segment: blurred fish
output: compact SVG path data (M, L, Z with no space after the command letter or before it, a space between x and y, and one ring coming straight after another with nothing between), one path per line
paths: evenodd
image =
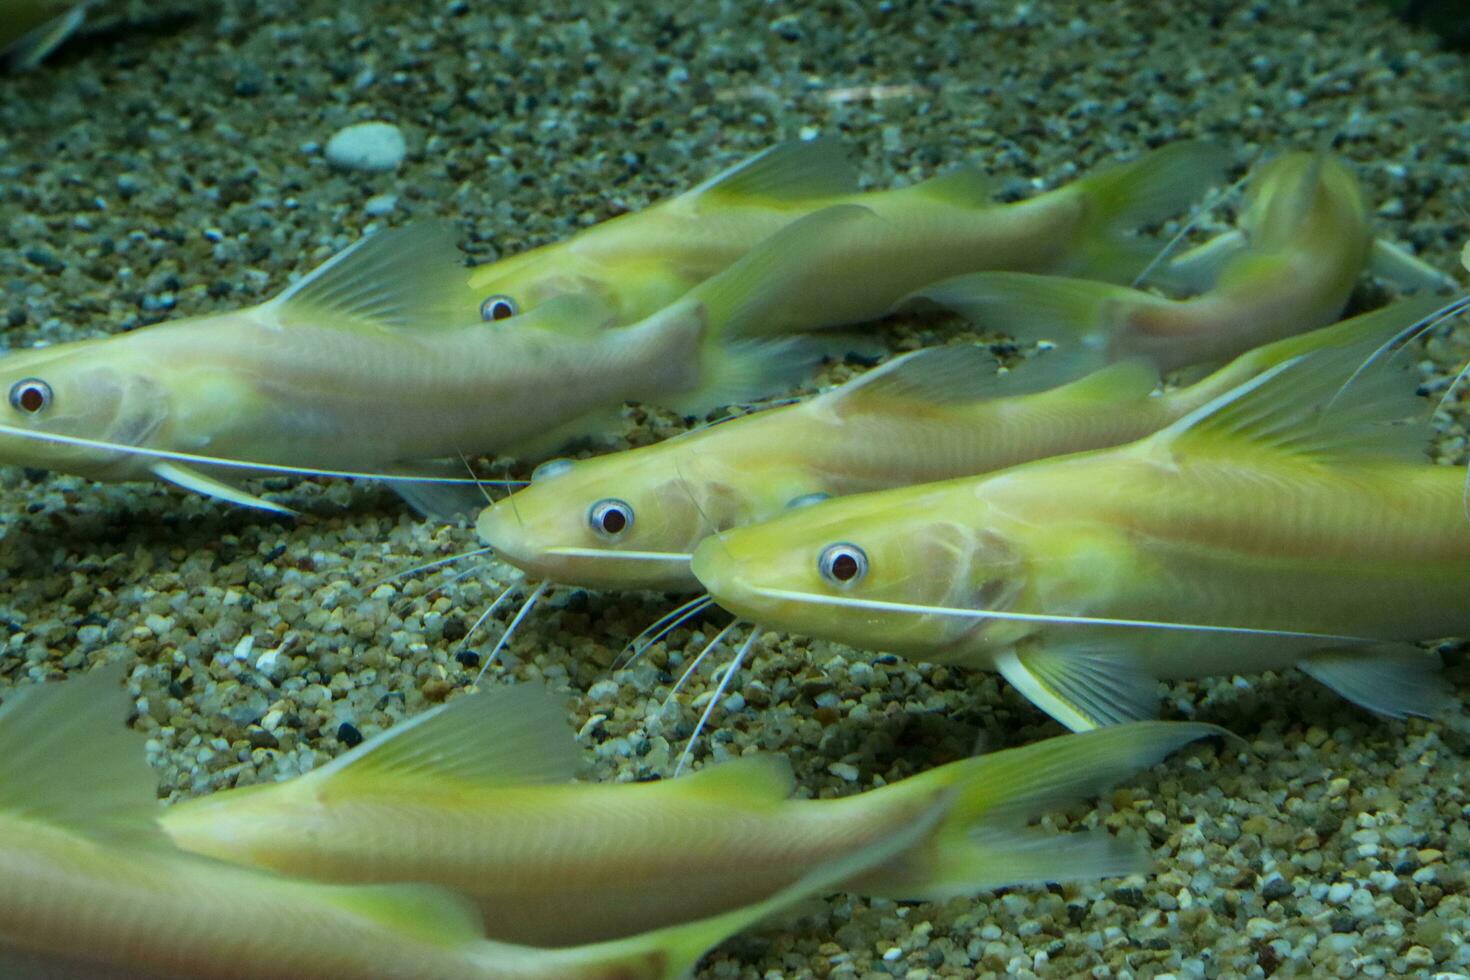
M0 65L19 70L35 67L80 26L93 0L6 0L0 7Z
M993 475L837 499L706 539L694 554L691 569L717 603L759 624L923 659L995 670L1055 719L1076 730L1154 715L1158 679L1240 674L1296 666L1350 700L1387 716L1438 715L1454 704L1437 673L1437 660L1408 642L1470 634L1465 592L1470 585L1470 523L1465 520L1463 473L1423 461L1423 431L1389 423L1425 413L1413 379L1386 363L1343 386L1369 352L1403 324L1390 322L1375 334L1283 362L1136 444L1023 465Z
M608 315L588 297L564 296L509 326L454 318L468 296L467 273L449 229L429 223L367 237L264 305L163 324L114 336L0 356L0 462L58 470L101 480L160 479L231 502L279 512L287 509L241 490L232 481L253 462L313 472L371 472L387 479L404 476L427 460L509 450L532 440L598 431L626 400L654 401L695 413L783 387L811 365L791 343L723 342L725 322L764 287L762 250L669 307L633 326L602 330ZM439 507L419 485L403 480L394 486L430 512Z
M1109 787L1193 740L1223 734L1211 726L1150 722L1086 736L1067 736L955 763L839 801L788 800L793 780L785 759L748 756L676 780L633 784L568 783L578 755L563 706L538 686L524 684L465 697L401 724L313 773L284 782L222 792L173 806L161 821L176 844L201 854L332 882L418 881L447 886L477 902L487 931L496 939L550 946L595 942L687 922L767 900L824 866L863 855L936 811L939 815L910 846L835 887L894 898L936 900L998 887L1129 874L1147 870L1146 855L1103 831L1053 836L1025 826L1034 817Z
M978 345L935 347L909 353L816 398L739 417L653 445L585 460L558 460L538 467L529 486L481 510L477 523L479 536L498 556L535 578L580 587L682 591L699 588L687 562L696 545L710 534L775 518L785 510L832 497L987 473L1036 459L1123 444L1155 432L1271 367L1320 347L1344 343L1356 337L1381 337L1395 325L1415 321L1437 305L1428 298L1412 300L1248 352L1194 385L1157 393L1158 373L1141 360L1126 361L1065 384L1072 366L1047 351L1001 374L989 349Z
M1326 153L1287 153L1269 162L1251 182L1240 227L1174 262L1172 277L1205 290L1193 299L1175 300L1130 288L1093 281L1001 272L976 272L924 289L918 294L1023 340L1051 340L1084 371L1125 357L1148 356L1163 370L1222 360L1281 337L1332 323L1340 316L1363 270L1375 259L1375 269L1410 288L1453 288L1455 281L1372 235L1369 209L1356 179L1340 160Z
M1153 244L1124 234L1184 209L1220 178L1226 161L1223 151L1202 143L1180 142L1028 200L1004 205L994 203L992 182L973 168L959 168L913 186L887 191L858 193L857 178L838 140L824 139L784 142L715 176L671 200L598 224L567 239L476 268L470 281L486 320L510 319L564 294L595 297L617 323L632 323L669 304L798 218L839 205L859 205L875 219L831 231L846 237L827 246L832 259L819 268L807 263L809 279L825 287L809 297L798 295L751 321L765 334L783 333L880 318L909 292L949 276L988 268L1081 275L1128 282L1156 253Z
M708 948L759 920L910 851L940 815L918 808L908 826L872 840L863 852L791 877L792 885L756 903L712 918L594 945L546 950L485 940L478 910L447 889L419 884L352 886L312 883L179 851L159 830L155 779L145 757L143 736L122 727L131 705L110 669L57 685L27 687L7 694L0 712L0 973L7 977L221 980L382 980L662 980L686 976ZM1187 729L1168 726L1168 734L1141 735L1119 777L1188 742ZM329 854L332 841L317 842Z

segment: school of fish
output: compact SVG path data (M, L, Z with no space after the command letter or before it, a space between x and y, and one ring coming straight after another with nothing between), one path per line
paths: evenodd
M1212 724L1159 721L1159 681L1297 668L1351 702L1387 718L1453 716L1461 706L1423 642L1469 634L1470 521L1464 473L1425 459L1431 410L1398 350L1470 306L1453 279L1378 236L1352 167L1325 150L1282 152L1248 170L1236 228L1176 256L1145 233L1223 185L1232 156L1208 143L1178 142L1017 203L996 204L986 175L963 167L905 188L862 192L837 140L783 142L668 200L486 266L467 267L449 226L414 224L363 238L260 306L0 356L0 462L112 481L157 480L231 504L290 515L289 496L263 496L251 480L277 474L382 479L431 521L472 517L482 552L516 573L476 628L516 592L525 595L480 671L479 685L300 776L161 805L141 737L130 729L125 665L104 665L60 684L22 686L0 699L0 964L6 976L644 978L688 976L712 945L818 894L937 900L1006 887L1147 873L1148 851L1106 831L1048 834L1035 821L1129 779L1197 740L1234 738ZM837 800L800 799L786 759L755 754L681 774L758 635L776 629L851 647L996 673L1070 734L961 760ZM490 667L543 596L557 587L692 594L629 645L634 657L714 605L733 615L689 669L727 642L735 651L669 779L627 785L577 780L582 757L560 696L539 683L498 683ZM804 398L820 364L876 349L855 329L891 315L959 317L1011 341L914 349ZM597 453L629 401L659 405L695 420L770 397L780 401L638 449ZM33 64L78 24L86 5L31 3L0 38L16 67ZM539 462L528 481L492 503L464 460L492 455ZM1365 272L1390 284L1403 298L1342 319Z

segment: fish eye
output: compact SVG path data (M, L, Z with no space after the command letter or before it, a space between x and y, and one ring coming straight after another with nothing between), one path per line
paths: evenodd
M813 505L831 499L832 494L825 492L814 492L793 498L785 504L787 509L796 509Z
M496 321L508 319L518 314L520 310L518 305L513 298L502 294L497 294L489 297L482 302L480 309L482 319L486 321Z
M30 415L38 414L50 406L53 399L53 392L49 383L37 378L26 378L15 383L11 388L9 394L9 402L15 410Z
M530 479L532 483L558 476L572 468L574 461L567 458L557 458L541 463L533 469Z
M626 532L634 524L634 513L632 507L624 501L610 498L595 503L590 509L588 515L589 524L596 533L607 539L616 539Z
M822 577L831 584L841 587L849 587L861 581L867 573L869 565L866 553L858 546L848 543L838 543L829 546L823 550L818 560L818 569Z

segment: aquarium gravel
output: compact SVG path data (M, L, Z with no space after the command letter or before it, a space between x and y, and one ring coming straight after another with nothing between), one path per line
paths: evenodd
M514 253L664 197L781 138L829 133L847 140L870 188L912 181L964 160L993 171L1001 198L1021 197L1179 137L1208 137L1234 149L1239 173L1261 153L1329 143L1358 167L1384 234L1449 272L1467 235L1470 62L1362 0L1122 2L556 3L167 0L98 4L83 31L38 70L0 79L0 347L53 343L259 302L366 231L420 217L450 218L476 261ZM1295 673L1171 685L1164 716L1212 721L1241 735L1242 744L1195 750L1097 802L1057 815L1057 828L1103 825L1152 845L1156 874L1096 884L1017 889L930 905L836 897L726 943L705 961L700 977L1190 977L1470 975L1470 831L1465 732L1440 723L1378 721ZM171 797L298 774L469 684L511 612L465 643L466 631L511 575L492 561L394 578L398 572L476 547L472 530L418 522L384 489L321 480L264 484L302 517L283 520L153 485L110 485L0 468L0 676L8 687L119 659L132 663L138 720ZM696 755L701 762L765 750L790 754L804 795L847 795L982 749L1021 744L1061 730L994 677L768 633L729 689ZM707 671L665 707L672 683L724 619L720 613L676 632L625 671L612 669L626 641L679 599L553 590L492 668L497 679L543 677L574 692L573 719L598 779L666 776L713 687ZM1425 347L1423 381L1437 395L1470 352L1464 340L1446 335ZM675 433L685 421L629 407L626 440L637 445ZM895 350L954 335L946 326L896 321L878 335ZM1435 458L1463 463L1465 427L1457 402L1438 424ZM332 164L344 130L375 122L358 164ZM1459 691L1470 678L1460 646L1441 649ZM1365 279L1358 305L1380 301L1387 287ZM1203 218L1202 233L1229 224L1228 206Z

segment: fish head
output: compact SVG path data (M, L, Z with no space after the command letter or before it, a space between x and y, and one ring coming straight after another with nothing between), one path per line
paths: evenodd
M1275 158L1265 165L1250 185L1240 225L1252 247L1263 249L1291 246L1322 237L1330 244L1350 233L1367 241L1369 233L1367 204L1358 180L1339 159L1327 152L1290 152Z
M972 615L979 610L1008 610L1025 587L1024 564L1010 535L1000 526L988 526L984 505L968 486L940 484L835 499L706 539L695 552L690 568L714 600L732 612L766 627L810 635L859 647L941 659L945 649L1015 641L1014 624Z
M55 470L97 478L123 479L146 472L153 461L124 451L125 447L150 446L170 417L170 393L145 366L116 342L124 338L104 338L20 351L0 357L0 421L8 430L0 430L0 463ZM119 449L49 441L44 436L70 437L106 443Z
M679 438L652 446L583 460L557 459L538 466L528 487L483 509L477 521L478 536L504 560L526 572L528 577L589 588L689 591L699 586L689 571L689 557L699 542L714 532L742 524L782 505L768 501L762 484L714 460L682 451Z

